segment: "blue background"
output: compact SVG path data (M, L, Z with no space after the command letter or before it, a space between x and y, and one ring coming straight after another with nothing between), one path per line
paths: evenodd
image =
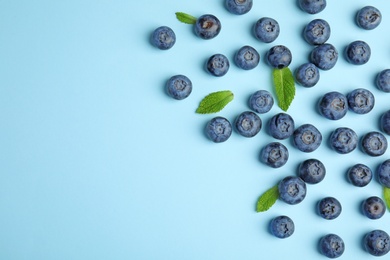
M390 23L390 4L386 1L349 0L345 1L329 1L326 9L318 15L308 15L297 7L296 1L275 0L271 2L257 0L248 15L236 16L226 11L222 0L206 1L140 1L109 0L30 1L0 1L0 259L284 259L325 259L317 250L318 239L328 233L336 233L344 239L346 248L343 259L375 259L362 250L361 239L367 231L379 228L389 233L390 213L375 222L363 216L360 210L362 200L373 195L382 196L382 188L375 179L365 188L354 187L346 180L345 173L354 163L363 163L375 170L379 163L389 158L390 150L378 158L368 157L359 148L347 155L340 155L330 149L326 142L333 129L345 125L355 130L359 137L370 131L379 130L378 120L381 114L389 109L389 94L379 91L374 84L375 74L390 67L390 41L388 30ZM309 154L298 151L288 139L281 142L290 150L290 159L283 168L273 169L262 164L258 158L261 148L274 140L264 129L254 138L245 138L234 132L227 142L214 145L203 133L204 126L214 115L199 115L194 112L201 99L210 92L228 89L234 92L236 99L218 114L232 120L242 112L248 110L247 101L252 93L262 88L273 92L270 69L264 62L265 52L275 44L285 44L293 53L292 71L307 60L312 47L303 40L301 33L304 26L315 17L329 21L333 33L329 40L341 53L335 69L321 72L321 80L315 87L308 89L297 85L295 98L288 112L298 125L311 122L323 133L324 141L319 149ZM320 159L326 165L327 177L318 185L309 185L306 199L298 205L291 206L279 201L266 213L255 213L257 197L285 176L294 175L300 162L310 158ZM345 94L360 87L369 89L376 97L376 105L368 115L358 115L350 112L340 121L330 121L320 116L316 109L317 100L327 92L335 90ZM245 44L256 48L262 57L259 66L250 71L242 71L232 63L228 74L220 78L211 77L202 69L207 58L216 53L224 53L231 61L235 51ZM174 16L178 10L197 16L211 12L222 21L222 31L217 38L207 41L196 38L190 25L179 23ZM252 36L251 28L258 19L265 16L275 18L281 26L281 34L275 42L270 44L261 43ZM345 46L355 40L365 40L372 48L371 60L363 66L352 66L341 56ZM193 92L186 100L175 101L166 94L164 86L168 78L177 74L187 75L193 82ZM365 5L374 5L383 12L382 24L373 31L360 30L354 22L355 12ZM270 219L281 214L290 216L295 222L296 230L293 236L284 240L273 237L267 229ZM177 42L169 51L157 50L148 41L153 30L162 25L170 26L176 32ZM327 222L314 212L317 201L326 196L335 196L342 203L343 211L339 218ZM275 105L269 113L260 115L264 124L273 115L282 111Z

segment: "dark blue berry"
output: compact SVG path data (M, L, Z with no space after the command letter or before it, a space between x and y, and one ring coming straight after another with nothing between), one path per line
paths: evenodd
M212 119L207 123L205 131L207 136L214 142L217 143L226 142L224 141L228 140L231 135L232 131L232 127L230 122L226 118L220 117L215 117Z
M253 0L226 0L225 3L225 5L228 11L233 14L240 15L247 13L250 11L253 5Z
M286 216L279 216L274 218L273 218L270 223L270 232L275 236L283 239L291 236L294 232L295 228L294 223L291 218L290 218Z
M260 56L259 54L253 47L249 46L243 46L243 47L239 49L236 53L234 57L235 64L240 68L246 70L250 70L254 68L258 65L260 60Z
M369 232L364 236L363 240L363 244L366 251L370 254L374 256L382 256L387 254L390 250L390 237L385 231L381 230L374 230Z
M197 20L194 27L195 34L199 37L203 39L211 39L217 36L220 32L221 28L221 24L218 18L213 15L209 14L205 14L205 15L200 16Z
M322 115L326 118L332 120L338 120L344 117L346 114L348 110L348 102L346 96L338 92L334 91L325 94L320 100L318 104L319 111L321 115Z
M384 92L389 93L390 91L390 69L386 69L377 74L376 81L376 86L381 90Z
M371 156L380 156L384 154L386 152L388 144L385 136L379 132L374 131L366 134L362 139L362 150L367 154Z
M382 16L380 11L376 8L372 6L365 6L357 12L356 17L356 21L359 27L360 27L367 30L371 30L376 28L381 22Z
M306 196L306 184L301 178L293 176L288 176L281 180L278 185L279 195L280 199L288 204L293 205L297 204L303 201Z
M304 38L309 44L314 45L324 44L329 38L331 33L331 30L329 25L325 20L321 19L315 19L310 22L305 26L303 34Z
M356 148L358 144L358 137L356 133L352 129L345 127L341 127L337 128L331 133L330 138L330 146L337 152L341 154L346 154L351 152L356 149Z
M236 119L235 123L236 129L238 133L245 137L252 137L256 135L260 130L262 126L262 122L259 116L253 112L249 111L244 111L246 112L241 113Z
M297 83L305 87L311 87L315 86L318 82L320 78L320 76L319 69L312 63L305 63L301 65L295 70L295 76Z
M382 114L382 115L380 119L380 126L382 131L387 134L390 135L390 110L389 110Z
M376 196L372 196L364 200L362 204L362 210L364 215L370 219L378 219L382 217L385 213L386 209L386 206L382 199Z
M174 76L173 76L167 81L166 86L168 95L175 99L180 100L187 98L191 93L192 91L192 83L189 78L183 75L176 75Z
M312 152L318 148L321 145L322 141L322 135L318 129L314 126L310 124L304 124L299 127L294 131L293 136L293 142L296 148L303 152Z
M222 54L214 54L216 55L212 55L207 61L206 64L206 68L209 73L214 76L219 77L224 76L228 71L230 67L230 64L228 58Z
M308 159L300 163L300 164L298 168L298 176L304 181L309 184L316 184L320 182L324 179L326 174L326 170L324 164L320 161L317 159Z
M295 127L294 121L292 117L289 115L285 113L278 113L271 118L268 123L268 131L271 136L277 139L281 140L286 139L292 135L294 131Z
M316 14L324 10L326 6L326 0L298 0L298 3L301 9L306 12L310 14Z
M361 88L354 90L347 94L348 105L349 109L358 114L366 114L372 110L375 104L375 100L374 96L369 90Z
M373 174L370 168L367 166L363 164L356 164L350 168L349 169L347 173L347 177L348 179L354 186L359 187L363 187L367 185L371 182Z
M256 112L262 114L268 112L272 107L274 103L274 100L272 96L269 91L263 90L259 90L252 94L249 99L249 107Z
M377 172L378 180L380 184L388 188L390 188L390 159L383 161L379 166L378 165Z
M326 43L319 45L313 49L310 55L310 61L314 64L319 68L323 70L329 70L333 68L336 64L338 60L338 51L332 44Z
M166 26L161 26L154 30L151 37L151 43L156 47L162 50L167 50L174 46L174 45L176 41L176 36L173 30L170 28Z
M268 144L262 149L260 157L261 161L267 165L273 168L277 168L281 167L286 164L287 160L288 162L289 154L288 149L282 144L278 142L273 142Z
M342 238L335 234L329 234L322 237L319 242L319 249L320 253L329 258L335 258L339 257L344 253L345 249L345 244Z
M354 65L362 65L368 62L371 56L371 51L370 47L366 42L362 41L354 41L347 46L345 50L345 57L348 62Z
M274 41L279 35L280 31L280 27L277 21L272 18L267 17L263 17L258 20L255 24L253 29L255 37L262 42L266 43L270 43Z
M281 69L289 66L292 60L292 55L290 50L285 46L281 45L279 45L272 47L267 53L267 61L270 66L277 69Z
M340 215L342 211L342 207L341 204L336 198L332 197L325 197L318 202L317 207L318 212L321 217L328 220L332 220L336 218Z

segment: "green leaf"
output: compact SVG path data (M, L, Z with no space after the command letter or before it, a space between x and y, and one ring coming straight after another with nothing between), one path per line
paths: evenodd
M256 211L259 212L264 212L271 208L277 200L279 198L279 194L278 185L275 185L275 186L271 188L264 193L260 196L257 202L257 206Z
M176 13L176 18L180 21L187 24L195 24L197 20L197 18L188 14L181 12L176 12L175 15Z
M198 109L197 107L196 113L202 114L206 114L215 113L221 111L227 104L233 100L234 96L232 92L228 90L224 90L226 91L220 91L212 93L211 93L204 98L200 103Z
M286 67L282 69L274 69L273 72L273 76L274 86L276 91L276 95L278 100L278 104L281 109L285 111L287 111L295 95L295 84L293 75L291 71L288 67Z
M388 188L384 186L383 188L383 192L384 200L387 206L389 211L390 211L390 188Z

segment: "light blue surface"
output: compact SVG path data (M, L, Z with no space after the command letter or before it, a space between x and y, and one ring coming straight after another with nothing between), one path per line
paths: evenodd
M344 239L346 247L343 259L375 259L362 250L361 239L366 232L379 228L389 233L390 211L380 220L372 221L363 216L359 209L361 201L371 195L381 196L381 187L375 179L365 188L357 188L348 183L345 177L346 170L355 163L365 163L374 170L380 162L389 158L390 150L378 158L367 157L359 148L348 155L338 155L325 144L332 130L341 126L350 126L360 137L369 131L378 130L378 119L383 112L390 109L389 95L377 90L373 83L375 75L382 70L390 67L390 38L388 32L390 21L390 4L386 1L349 0L345 1L329 1L326 9L318 15L303 14L294 1L276 0L271 2L255 0L253 8L247 15L238 16L227 13L222 1L126 1L122 0L102 1L28 1L0 1L0 260L48 259L326 259L318 253L317 244L320 236L334 232ZM307 60L311 47L301 37L302 27L314 18L323 18L329 22L332 32L329 42L335 45L341 55L335 69L321 73L319 85L309 89L297 86L296 97L288 111L298 125L311 122L323 133L324 141L319 149L309 154L301 153L287 140L282 142L291 151L288 163L280 169L271 169L260 162L258 156L262 147L273 140L264 129L252 140L234 133L226 143L214 144L203 135L204 125L215 115L198 115L194 112L200 100L210 92L227 89L234 91L235 99L219 114L233 121L237 115L246 110L248 97L259 88L272 91L271 70L264 62L264 54L272 45L285 44L293 53L292 71ZM259 195L286 176L295 174L298 164L308 158L318 158L326 165L327 177L319 185L309 185L306 200L292 207L280 201L266 213L255 213L255 206ZM350 112L341 121L330 121L318 115L315 107L320 96L329 91L336 90L345 94L361 86L375 93L376 106L368 115L357 115ZM197 16L211 12L222 21L222 31L217 38L207 41L197 38L189 25L178 22L174 16L178 10ZM272 44L259 43L251 33L252 25L264 15L277 19L282 29L279 38ZM372 57L368 64L361 66L347 64L342 55L343 47L355 40L364 40L371 45ZM174 100L165 94L164 85L167 79L176 74L185 74L192 80L194 87L190 97L181 101ZM376 30L366 31L358 28L354 22L354 15L359 8L369 4L378 7L383 13L383 22ZM241 70L233 64L232 56L242 45L250 45L256 48L263 58L258 67L250 71ZM292 237L281 241L269 234L267 227L271 218L282 214L291 216L297 228ZM149 44L149 36L154 29L162 25L170 26L177 35L176 45L168 51L160 51ZM332 221L323 220L315 212L316 202L324 196L335 196L342 203L343 211L340 217ZM223 53L231 59L231 69L223 78L209 76L203 68L206 59L216 53ZM275 105L270 112L261 116L264 124L273 115L282 111Z

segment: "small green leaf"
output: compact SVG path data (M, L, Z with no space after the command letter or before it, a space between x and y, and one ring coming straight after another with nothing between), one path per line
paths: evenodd
M279 194L278 185L275 185L275 186L271 188L264 193L260 196L257 202L257 206L256 211L259 212L264 212L271 208L277 200L279 198Z
M288 67L286 67L282 69L274 69L273 72L273 79L279 106L282 110L287 111L295 95L295 84L293 75L291 71Z
M196 113L203 114L209 114L218 112L222 110L227 104L233 100L234 96L232 92L228 90L224 90L226 91L220 91L212 93L211 93L204 98L200 103L198 109L197 107Z
M175 15L176 13L176 18L180 21L187 24L195 24L197 20L197 18L195 18L195 17L185 13L181 12L176 12Z
M383 192L384 200L386 204L389 211L390 211L390 188L388 188L384 186L383 188Z

